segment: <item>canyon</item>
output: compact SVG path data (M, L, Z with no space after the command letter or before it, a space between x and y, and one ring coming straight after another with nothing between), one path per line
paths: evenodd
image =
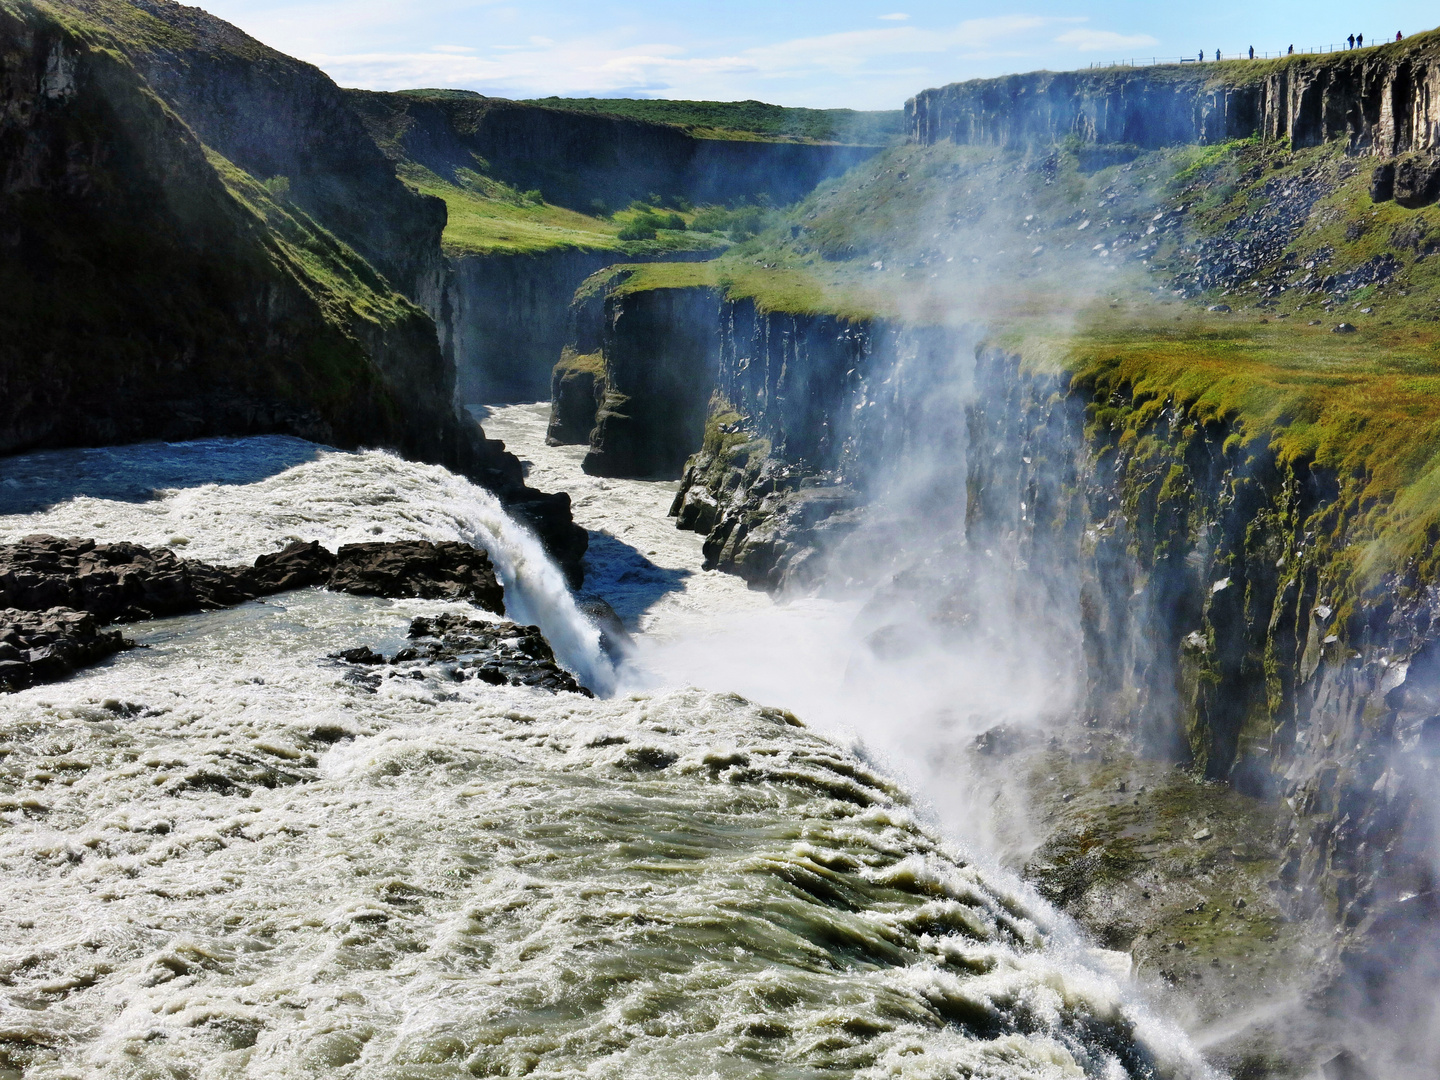
M385 574L423 578L424 543L482 555L491 615L500 589L536 627L467 620L460 593L392 592L393 610L303 593L274 603L314 613L304 644L377 733L415 701L496 746L521 746L515 782L560 788L545 747L606 784L655 783L658 797L723 816L691 783L787 785L844 803L906 850L939 859L863 746L833 754L790 713L689 691L653 700L634 654L668 680L694 671L646 637L701 596L765 619L821 611L852 697L912 728L930 791L965 788L964 809L1022 895L947 853L942 886L914 885L879 854L802 854L779 874L822 908L854 914L875 894L944 897L935 940L989 942L1021 983L1072 916L1096 948L1063 978L1123 965L1200 1033L1211 1064L1244 1077L1421 1075L1430 1063L1440 814L1431 790L1440 755L1439 461L1437 146L1440 34L1337 55L1008 76L921 91L904 109L905 141L865 145L708 134L648 120L442 91L351 91L201 11L159 0L0 1L0 400L0 449L47 477L32 498L21 473L0 497L14 554L59 519L96 540L44 541L89 555L143 538L102 535L150 511L184 521L185 491L252 485L251 498L330 470L353 500L307 533L278 509L264 537L226 502L243 545L155 526L132 560L181 576L222 572L162 548L173 539L257 567L319 537L396 553ZM1088 1075L1200 1075L1193 1060L1097 990L1077 1011L1043 1021L1003 992L984 1008L951 995L888 1027L856 1018L824 1061L851 1071L902 1058L898 1029L986 1039L1052 1037ZM68 635L77 642L50 692L62 697L114 679L157 701L163 679L84 603L16 602L11 635L29 657ZM227 438L264 461L235 485L209 466L123 495L42 455ZM932 933L926 921L855 948L879 971L915 971ZM165 609L126 616L264 620L267 589ZM440 1058L491 1072L525 1063L469 1028ZM304 701L328 700L331 677L287 657ZM29 669L11 679L26 716L51 716ZM319 770L328 736L308 734L289 758ZM422 772L468 755L434 732ZM597 836L625 833L588 794L580 799ZM536 534L563 579L510 532L510 517ZM735 730L775 761L821 756L795 774L771 771ZM388 892L382 925L428 903ZM413 895L454 899L448 879ZM990 971L970 952L951 966Z

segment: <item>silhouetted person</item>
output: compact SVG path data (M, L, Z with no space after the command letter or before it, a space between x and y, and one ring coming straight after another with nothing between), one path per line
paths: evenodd
M1204 59L1204 53L1202 49L1198 56L1198 60L1203 63Z
M1215 56L1215 59L1218 63L1221 59L1221 51L1217 48Z
M1354 49L1356 41L1355 35L1351 34L1347 40L1350 48Z
M1356 46L1363 49L1364 38L1363 33L1356 35Z
M1397 31L1395 39L1396 42L1400 42L1403 38L1402 32Z
M1287 55L1293 55L1295 50L1293 44L1289 46Z
M1255 57L1255 51L1252 45L1249 49L1249 59L1253 61Z

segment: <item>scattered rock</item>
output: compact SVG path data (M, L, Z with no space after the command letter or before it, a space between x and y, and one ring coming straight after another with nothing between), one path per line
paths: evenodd
M470 620L459 614L445 614L429 618L416 618L408 631L414 646L402 649L388 659L364 645L330 657L367 670L352 672L346 679L374 692L386 677L422 677L425 669L437 669L456 682L476 679L494 685L525 686L551 691L593 695L555 662L554 654L539 628L507 622L493 623ZM378 675L373 669L385 664L391 671Z
M1343 322L1332 328L1331 333L1347 334L1356 332L1357 328L1353 325L1347 322Z
M1225 304L1216 304L1208 307L1206 311L1217 313L1231 313L1231 308Z

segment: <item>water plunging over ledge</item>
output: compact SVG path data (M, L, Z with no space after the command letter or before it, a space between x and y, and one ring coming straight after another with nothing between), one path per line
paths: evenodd
M739 619L775 611L771 600L697 568L693 538L648 513L666 487L608 481L611 498L590 505L610 518L617 548L597 545L592 584L639 628L638 669L608 702L426 677L389 680L370 694L326 655L359 644L394 648L412 616L456 608L439 602L373 600L316 591L126 629L143 646L64 682L0 698L0 925L1 1068L26 1075L347 1076L775 1076L1008 1077L1205 1075L1188 1044L1133 1001L1112 967L1012 879L987 869L924 823L901 788L843 744L722 689L687 689L695 630L719 610ZM447 472L378 454L341 454L286 439L38 455L6 462L1 539L42 531L176 546L195 558L240 562L288 540L467 539L492 551L517 615L537 619L570 665L598 664L598 645L550 577L559 573L482 493Z

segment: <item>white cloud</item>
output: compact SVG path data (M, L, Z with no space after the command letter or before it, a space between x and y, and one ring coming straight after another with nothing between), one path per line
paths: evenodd
M1056 50L1113 51L1118 55L1152 44L1154 39L1086 29L1087 19L1016 14L972 19L946 26L919 26L903 10L884 14L866 28L753 44L741 33L718 47L679 36L684 30L643 22L629 25L613 21L600 31L589 17L534 19L511 0L201 0L223 17L234 18L263 39L319 65L343 85L382 89L446 85L514 98L551 95L656 96L729 100L746 97L806 105L895 108L919 89L975 76L1036 67L1059 58Z
M1148 35L1123 35L1115 32L1078 28L1056 36L1055 41L1060 44L1069 45L1082 52L1112 51L1151 47L1158 44L1156 39Z
M935 29L906 25L841 32L753 47L728 55L699 56L671 43L628 44L589 37L579 40L490 47L487 55L458 55L458 50L413 52L320 53L305 56L344 84L376 89L397 89L420 85L474 87L500 95L599 94L646 91L681 96L736 97L736 77L748 77L746 92L757 93L753 80L760 80L776 89L822 78L897 80L897 97L902 100L930 78L924 58L1009 54L996 48L1073 20L1020 15L971 19L949 28Z

